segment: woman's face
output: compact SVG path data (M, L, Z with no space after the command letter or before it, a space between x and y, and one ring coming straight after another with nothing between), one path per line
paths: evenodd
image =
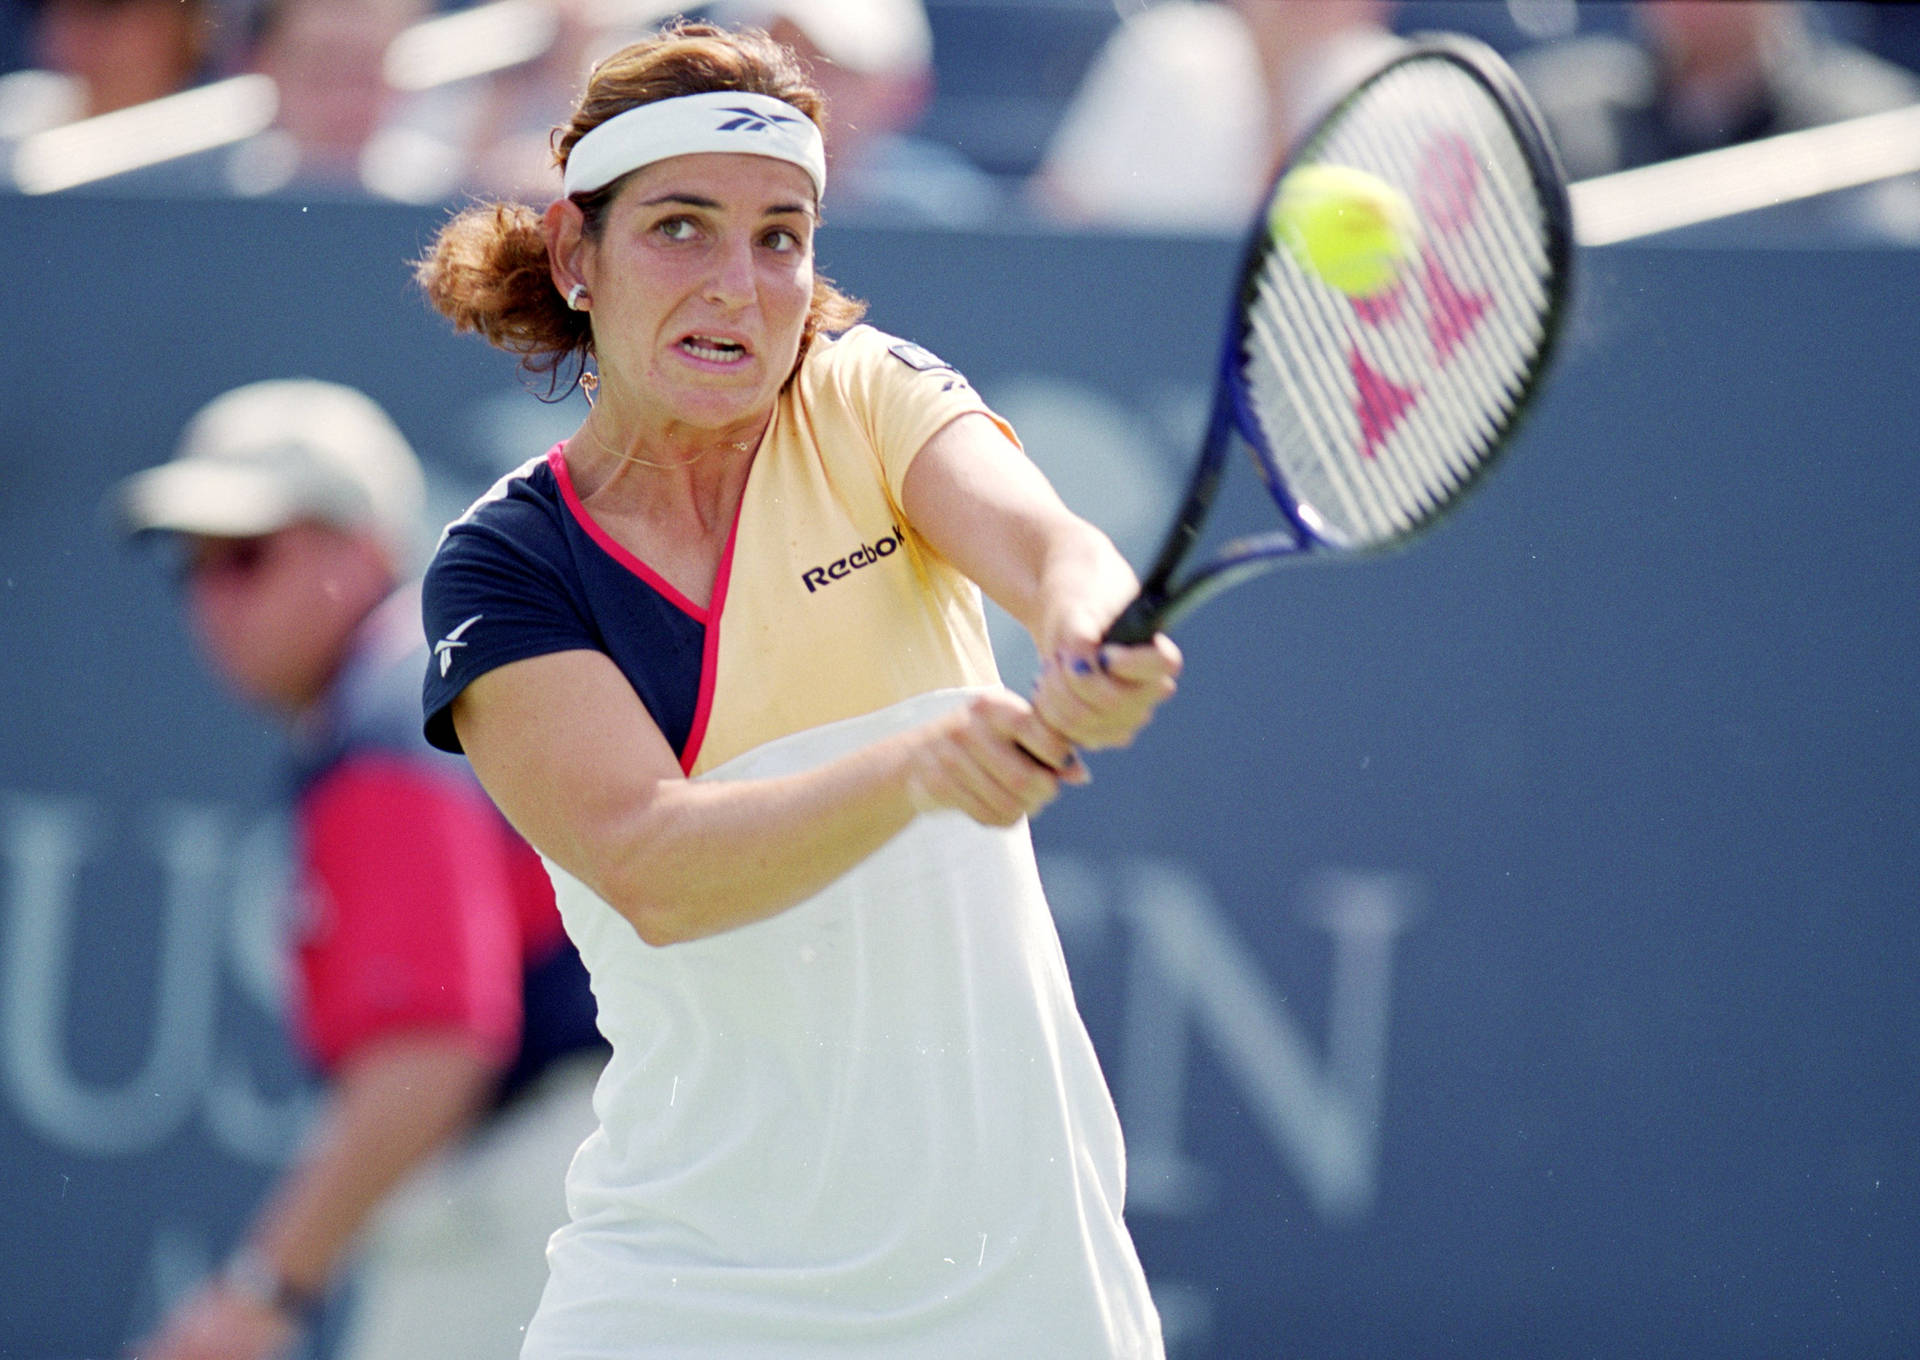
M810 179L798 166L768 157L729 153L702 153L671 158L636 170L608 208L598 240L582 241L576 264L590 292L596 355L605 392L618 395L628 411L681 428L725 430L765 418L794 364L813 293L814 198Z

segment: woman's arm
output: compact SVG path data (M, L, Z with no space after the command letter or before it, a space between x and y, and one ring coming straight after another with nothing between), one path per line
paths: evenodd
M689 781L669 745L611 659L594 651L565 651L514 662L480 676L456 700L451 713L458 735L481 782L525 839L619 910L648 944L663 945L703 937L771 916L811 896L886 843L919 812L952 807L985 824L1006 825L1038 811L1057 794L1060 781L1084 778L1068 744L1006 690L986 694L928 724L801 774L761 780Z
M1139 589L1135 573L1104 533L1067 509L1039 469L985 415L969 414L952 421L927 442L908 469L903 486L903 508L919 534L1030 631L1044 665L1033 701L1040 718L1078 747L1095 748L1127 744L1172 691L1181 665L1178 649L1163 635L1135 648L1102 645L1102 634Z

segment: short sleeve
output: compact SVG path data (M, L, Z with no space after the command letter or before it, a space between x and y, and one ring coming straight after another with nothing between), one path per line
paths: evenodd
M603 648L594 627L567 584L565 573L527 540L531 535L511 533L511 507L498 516L474 515L450 527L424 577L421 609L430 649L423 695L426 740L443 751L462 750L449 713L455 698L478 676L513 661L560 651Z
M988 416L1017 448L1020 442L1009 424L989 408L962 373L926 348L865 325L841 338L835 355L837 375L867 427L868 438L878 452L890 497L895 505L900 504L907 470L925 443L958 416L977 412Z

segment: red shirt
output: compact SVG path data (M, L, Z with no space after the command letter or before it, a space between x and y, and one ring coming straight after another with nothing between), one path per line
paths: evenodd
M369 1041L403 1031L458 1030L498 1067L508 1066L521 1040L525 967L564 943L550 883L537 857L510 829L476 784L401 755L375 751L346 757L310 785L298 803L302 875L309 917L297 951L303 994L300 1036L320 1067L331 1068Z
M295 810L304 913L297 945L296 1035L321 1071L330 1071L373 1042L399 1034L428 1032L460 1035L503 1074L503 1094L560 1053L600 1044L587 976L563 930L545 868L490 801L464 760L433 750L420 733L420 690L428 659L415 591L389 599L362 627L349 660L305 731Z

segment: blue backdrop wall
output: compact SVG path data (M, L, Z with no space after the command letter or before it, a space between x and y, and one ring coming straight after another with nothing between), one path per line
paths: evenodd
M1636 249L1588 254L1562 364L1513 455L1458 519L1404 555L1358 565L1299 567L1217 602L1188 623L1184 693L1135 749L1095 760L1096 784L1049 809L1035 831L1078 988L1130 1134L1132 1220L1179 1356L1907 1356L1920 1351L1920 1007L1920 737L1914 676L1920 668L1920 253ZM309 1109L278 1032L276 736L200 675L160 566L112 539L100 503L116 478L162 458L194 408L236 382L303 373L357 384L387 405L430 463L447 514L579 416L528 395L508 359L448 333L412 293L404 263L435 229L436 213L366 206L0 200L14 274L0 301L8 373L0 407L0 1357L111 1355L227 1246ZM1065 495L1143 556L1197 433L1232 250L1211 241L828 231L823 262L888 327L941 352L1012 418ZM1011 681L1031 663L1003 636Z

